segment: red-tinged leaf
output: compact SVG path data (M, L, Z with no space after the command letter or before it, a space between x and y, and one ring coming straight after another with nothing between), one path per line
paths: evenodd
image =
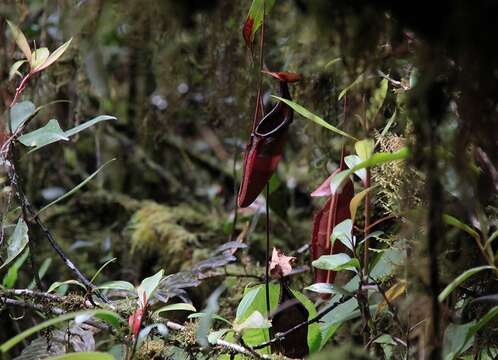
M242 29L242 34L245 41L247 47L251 48L254 40L255 34L262 24L263 18L267 16L274 4L276 0L253 0L247 16Z
M142 307L138 307L133 314L129 316L128 323L129 327L132 331L133 335L136 339L140 330L140 328L143 316L145 312L145 308Z
M251 46L253 39L253 34L254 20L252 17L248 16L245 22L242 30L243 36L244 39L247 47L251 47Z
M270 274L273 278L280 278L289 274L292 272L292 265L295 260L295 257L287 256L279 249L273 247L272 257L269 266Z
M269 75L281 81L288 82L295 82L300 80L301 78L300 74L291 72L272 72L264 70L260 71L265 74Z
M312 257L314 261L323 255L330 255L345 252L347 252L347 248L339 241L335 242L332 249L331 244L330 237L335 226L350 217L350 213L349 204L354 195L354 189L352 181L348 179L344 186L343 191L330 197L324 206L315 216L313 225L312 240ZM314 282L320 282L333 283L335 276L335 272L325 270L315 269L315 275Z
M330 186L331 178L341 170L337 169L329 176L329 177L310 194L311 197L316 197L331 196L332 194Z

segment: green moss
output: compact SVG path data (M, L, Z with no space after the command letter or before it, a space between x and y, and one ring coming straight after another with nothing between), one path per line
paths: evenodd
M164 206L147 200L140 209L133 214L126 228L126 232L130 238L132 256L138 255L143 258L150 257L158 257L162 267L168 273L179 271L182 267L187 269L193 260L203 258L207 255L206 251L202 251L201 242L212 239L216 228L222 229L218 225L218 219L207 216L187 206Z

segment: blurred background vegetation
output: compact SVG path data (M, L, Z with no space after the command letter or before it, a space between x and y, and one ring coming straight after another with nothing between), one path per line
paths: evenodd
M3 19L8 19L19 25L30 40L52 49L73 36L73 42L61 61L33 80L23 96L38 105L61 99L70 101L51 106L36 118L39 126L54 116L67 129L97 114L115 115L119 120L95 128L67 146L57 145L20 158L28 196L38 208L72 188L109 159L117 158L79 194L51 208L42 216L66 250L85 273L93 273L106 259L119 258L106 270L107 277L135 282L163 267L168 274L188 268L230 237L235 195L241 175L242 155L250 131L259 72L241 38L241 27L251 2L211 0L165 1L44 0L20 1L7 0L0 3L0 113L6 112L19 79L8 81L9 67L20 55ZM429 241L438 241L434 256L439 259L441 282L448 282L465 269L482 263L477 248L466 238L440 221L444 211L470 222L485 218L489 232L496 228L498 142L497 97L498 58L493 20L498 6L492 0L469 5L466 1L419 2L401 5L394 1L277 1L268 20L265 37L265 66L271 70L300 72L304 79L290 87L294 100L340 128L362 137L376 137L396 111L396 122L380 145L383 151L395 151L406 143L412 146L414 157L408 167L383 167L372 174L381 188L374 207L374 217L393 216L401 221L387 222L380 227L389 231L392 243L406 238L412 244L409 270L415 294L430 294ZM344 140L296 115L285 155L272 182L272 242L290 252L309 243L313 211L319 205L307 195L337 166ZM250 257L256 262L264 261L264 203L240 214L238 232L249 226ZM38 264L52 260L43 281L47 285L71 276L44 241L36 242ZM379 116L365 123L367 107L379 86L379 71L390 76L390 88ZM429 297L408 296L403 306L428 311ZM276 83L263 77L265 105L271 106L270 94L276 94ZM495 279L484 278L478 295L498 291ZM347 95L348 105L337 98L362 73L365 78ZM428 210L431 216L424 212L408 216L404 210ZM208 293L199 292L197 301L202 301ZM20 281L32 279L28 270ZM301 257L300 264L309 264L309 258ZM0 335L2 341L9 337L7 332Z

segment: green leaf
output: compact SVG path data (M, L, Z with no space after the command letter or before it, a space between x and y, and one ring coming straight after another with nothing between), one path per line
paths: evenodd
M41 265L38 271L38 275L41 281L43 279L49 268L52 262L52 258L48 257L50 258L46 258ZM33 278L29 285L28 284L28 289L34 289L36 286L36 282L34 276Z
M236 318L234 322L239 324L246 320L254 311L259 311L263 316L267 316L266 300L266 292L265 285L261 284L252 288L246 289L243 298L239 304L236 313ZM270 340L268 329L246 329L243 334L243 339L247 345L254 345ZM277 308L280 294L280 285L276 283L270 283L269 286L270 310L273 310ZM269 347L260 350L259 352L266 354L270 353Z
M115 359L111 354L100 352L76 352L74 353L70 353L54 357L51 357L50 360L115 360Z
M236 322L233 326L233 328L236 332L240 333L248 329L266 329L271 327L271 322L258 311L256 310L246 319L241 323Z
M18 139L22 144L29 147L33 147L37 150L43 147L52 143L57 142L61 140L68 141L68 137L64 133L59 124L57 120L52 119L43 127L21 136Z
M354 270L355 268L359 268L360 265L358 259L352 258L348 254L340 253L342 254L328 255L323 255L318 259L312 262L312 266L319 269L336 271L347 270Z
M194 306L188 303L178 303L174 304L171 304L164 306L160 308L153 313L156 315L158 315L164 312L175 311L188 311L195 312L196 310Z
M339 286L327 283L315 283L305 288L305 290L306 290L319 293L330 294L338 294L342 295L351 296L352 294L351 292Z
M28 243L29 240L28 235L28 228L26 224L22 218L20 218L17 223L14 231L7 241L6 258L4 262L0 265L0 269L4 268L7 265L13 261L24 249Z
M26 60L20 60L18 61L17 61L10 67L9 72L9 80L12 80L16 74L17 75L22 76L22 75L19 71L19 69L23 64L27 62Z
M382 131L375 144L375 146L377 146L385 135L386 135L389 130L394 122L395 119L397 114L397 111L395 110L391 117L388 121L386 125Z
M32 72L34 72L33 70L38 66L45 62L49 56L51 54L50 53L48 49L49 48L43 47L32 52L31 60L30 64Z
M36 65L32 71L34 73L38 72L43 70L59 59L65 51L70 44L72 40L72 38L58 48L49 56L41 63Z
M130 283L126 281L110 281L112 282L107 282L98 286L97 285L97 289L114 290L123 290L135 292L136 290L133 284Z
M197 318L203 318L207 316L208 315L204 312L198 312L196 313L191 314L186 318L190 319ZM228 325L232 325L230 321L229 321L225 318L221 316L216 314L212 314L211 316L213 320L219 320L224 322L228 324Z
M494 269L494 268L495 267L486 265L487 266L481 266L469 269L464 272L460 275L454 280L439 294L438 298L439 302L441 302L445 300L456 288L470 277L475 274L481 271L485 270Z
M459 325L450 323L446 328L444 333L443 346L443 359L447 360L451 360L455 359L459 352L467 350L470 346L470 342L467 341L467 345L465 339L471 327L475 325L475 321L464 324Z
M322 338L322 335L319 324L315 323L308 325L308 333L307 340L310 353L311 354L320 350ZM296 290L291 289L291 291L298 301L302 303L308 312L308 320L314 318L317 314L316 308L312 302L302 293Z
M491 245L494 240L498 238L498 230L497 230L495 231L494 231L490 237L489 237L484 246L484 248L486 248Z
M363 75L366 75L362 73L349 85L343 89L340 93L338 97L338 100L341 100L344 96L350 89L358 84L364 80L365 76Z
M10 123L13 134L20 127L29 119L34 115L35 115L37 111L34 104L29 101L24 101L18 102L10 109Z
M69 192L65 193L58 198L48 204L38 211L37 215L41 214L44 211L50 207L74 194L78 191L90 181L105 167L110 163L115 160L115 158L108 161L101 166L93 173L80 183L73 188ZM99 270L94 277L98 276L99 272L100 274L101 269L99 269Z
M8 20L7 21L7 22L12 33L15 41L18 46L21 50L25 56L26 60L31 63L31 50L27 40L25 36L21 30L14 24Z
M347 178L353 173L358 170L378 165L384 163L392 161L401 160L408 158L410 154L409 149L405 147L397 151L392 153L388 152L381 152L373 154L369 159L361 162L350 169L342 171L336 174L331 180L331 190L334 195L340 188L341 190L344 180Z
M416 86L419 76L419 74L418 69L414 67L411 72L410 75L409 80L409 84L410 88L412 88Z
M367 119L373 121L376 117L383 105L385 98L387 94L388 86L388 80L384 78L381 80L379 88L376 89L370 101L370 105L367 111Z
M208 346L209 342L207 337L212 325L213 317L218 311L219 307L218 300L221 295L226 289L226 284L222 284L209 296L206 307L204 310L205 316L200 319L199 325L196 332L196 338L198 343L202 346Z
M63 285L76 285L82 288L82 289L86 290L86 287L80 282L73 279L72 279L61 282L59 282L57 281L52 284L47 291L49 293L56 290L58 288Z
M208 342L213 345L216 345L218 340L221 339L224 335L230 331L232 331L232 329L228 329L224 328L226 329L221 329L210 333L208 336Z
M120 323L125 324L125 321L117 314L113 312L104 310L88 310L90 311L73 312L64 314L52 319L43 322L24 331L0 345L0 351L4 353L10 350L14 346L31 335L51 326L73 319L79 316L86 316L95 317L108 322L115 327L119 327Z
M491 308L484 316L477 321L477 323L470 328L466 336L465 341L460 348L457 353L458 354L459 354L464 351L464 349L468 342L474 337L476 333L497 316L498 316L498 306L494 306L496 307Z
M106 267L111 263L118 259L116 258L111 258L102 265L97 271L91 279L90 281L92 284L103 270ZM105 166L105 165L106 164L102 165Z
M362 139L364 140L357 141L355 144L355 149L357 154L361 160L361 161L365 161L369 159L372 155L374 150L375 145L373 140L369 139Z
M111 116L107 115L100 115L79 125L73 128L66 131L65 131L64 135L69 138L70 137L94 125L100 122L108 120L116 120L116 117Z
M335 58L329 61L329 62L323 67L327 69L328 68L341 61L341 57L336 57L338 58Z
M344 322L355 318L356 317L360 316L360 314L357 309L358 309L358 303L356 299L352 298L339 305L323 317L320 322L320 326L322 335L321 345L322 347L326 345L331 337L334 335L337 330ZM341 296L335 296L327 305L327 307L332 305L340 300Z
M332 240L335 242L338 238L345 246L351 250L354 250L354 244L352 236L352 232L353 224L351 219L346 219L340 223L335 226L332 233Z
M274 4L276 0L253 0L246 19L244 26L244 36L247 44L252 43L254 39L255 34L262 24L263 17L268 15Z
M29 249L25 250L23 254L17 258L15 262L9 268L7 273L4 277L3 280L2 285L7 288L13 288L17 279L18 272L19 270L26 260L29 254Z
M244 294L244 295L237 308L236 313L236 320L239 319L239 321L243 319L244 313L245 315L248 311L248 310L253 304L258 294L261 290L263 288L259 287L255 287Z
M480 240L480 236L477 231L476 231L466 224L456 218L452 216L447 214L443 214L443 219L447 224L455 227L467 233L479 242Z
M145 278L137 288L137 293L139 298L139 302L142 307L146 305L146 304L151 298L153 294L159 285L159 284L163 277L164 271L163 269L157 272L157 273L150 277Z
M364 197L368 194L368 192L372 190L375 186L373 186L365 189L358 193L351 199L350 204L350 210L351 218L354 222L356 216L357 210Z
M319 125L328 129L338 134L346 137L353 140L358 141L358 139L351 135L335 127L324 120L318 116L312 113L300 105L290 100L286 99L273 95L271 96L287 104L298 113L304 117L314 122Z
M346 164L350 169L357 165L361 163L362 161L358 155L347 155L349 156L345 156L344 160ZM367 177L367 173L365 169L364 168L362 169L357 170L353 173L355 174L360 178L364 185L365 183L366 185Z

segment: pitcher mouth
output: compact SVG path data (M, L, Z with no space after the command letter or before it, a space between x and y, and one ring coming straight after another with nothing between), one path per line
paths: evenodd
M271 110L262 120L256 127L254 133L259 136L265 138L263 137L268 137L273 135L277 133L282 129L286 127L290 122L289 116L284 116L284 119L280 119L281 117L279 113L281 110L280 108L282 103L280 103Z

